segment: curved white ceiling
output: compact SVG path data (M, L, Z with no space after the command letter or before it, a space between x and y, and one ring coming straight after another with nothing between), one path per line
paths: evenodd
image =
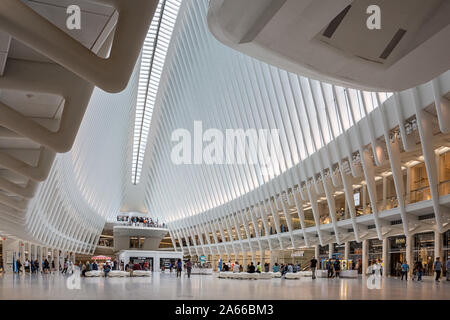
M210 0L208 19L209 28L217 39L228 46L254 57L287 70L309 77L341 85L373 91L401 91L430 81L450 68L450 18L450 2L445 0L356 0L323 0L319 1L305 0ZM366 22L373 13L367 13L368 8L374 4L380 9L380 29L369 29Z

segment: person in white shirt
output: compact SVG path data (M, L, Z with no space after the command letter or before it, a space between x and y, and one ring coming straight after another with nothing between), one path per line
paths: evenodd
M233 267L233 273L239 273L239 269L240 267L238 262L236 261Z

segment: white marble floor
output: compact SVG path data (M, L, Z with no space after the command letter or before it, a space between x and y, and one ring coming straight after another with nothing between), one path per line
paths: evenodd
M304 278L300 280L273 279L269 280L235 280L219 279L215 276L192 276L190 280L185 276L177 279L174 274L162 274L156 273L150 278L81 278L81 288L77 290L69 290L66 285L67 277L59 274L51 275L0 275L0 300L13 299L107 299L187 299L208 300L247 299L376 299L443 299L450 300L450 282L443 280L439 283L435 283L432 278L425 278L423 282L403 281L394 278L390 278L382 281L381 289L368 289L365 279L316 279Z

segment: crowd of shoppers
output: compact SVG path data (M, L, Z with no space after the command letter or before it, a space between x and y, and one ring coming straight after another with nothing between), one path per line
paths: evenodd
M118 222L125 222L126 225L133 226L153 227L154 228L166 228L166 224L164 223L159 223L159 221L148 217L134 217L122 216L118 216L117 219Z

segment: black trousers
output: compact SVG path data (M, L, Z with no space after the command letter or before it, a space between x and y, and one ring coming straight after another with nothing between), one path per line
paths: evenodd
M436 275L435 281L436 280L437 282L440 278L441 272L441 270L437 270L439 271L435 271Z
M402 281L405 276L405 280L407 280L408 274L408 273L409 272L403 271L402 272L402 273L401 279Z

